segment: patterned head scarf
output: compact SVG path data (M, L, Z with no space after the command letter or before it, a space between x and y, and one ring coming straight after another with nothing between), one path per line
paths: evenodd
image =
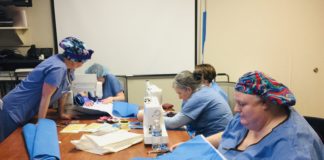
M91 59L91 55L92 55L94 51L90 49L86 49L86 47L84 43L78 39L73 37L67 37L61 41L59 45L64 51L63 55L70 60L76 62L84 62L90 59Z
M105 77L103 76L108 75L108 69L102 65L97 63L94 63L94 64L90 66L90 67L86 69L85 73L88 74L96 74L98 78L99 77Z
M285 107L293 106L296 102L296 100L293 94L286 86L267 76L263 73L258 71L253 71L255 72L249 72L245 74L240 78L235 87L235 90L242 93L260 96L263 99L280 106L287 106Z

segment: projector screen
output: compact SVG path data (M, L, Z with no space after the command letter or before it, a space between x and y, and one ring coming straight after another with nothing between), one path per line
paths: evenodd
M87 67L96 62L106 66L112 74L121 75L150 75L175 74L183 70L193 70L195 65L196 49L196 25L196 0L53 0L56 26L57 45L64 38L70 36L76 37L84 41L87 46L95 51L91 60L84 64L82 68L76 72L83 72ZM58 47L61 54L63 51Z

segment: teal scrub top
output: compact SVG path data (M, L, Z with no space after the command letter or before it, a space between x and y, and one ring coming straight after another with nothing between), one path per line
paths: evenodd
M200 89L192 94L190 98L182 103L182 108L181 112L193 120L187 126L188 132L190 133L195 132L195 136L201 134L207 137L214 134L224 130L227 125L232 118L232 113L230 108L228 104L222 96L218 92L213 89L205 86Z
M323 144L319 137L316 133L303 117L297 113L294 109L290 108L290 113L288 119L273 129L270 133L257 143L248 147L246 150L242 151L236 149L237 147L242 141L247 134L248 129L243 126L240 122L240 117L237 113L229 124L223 134L218 150L227 158L233 160L248 160L252 159L279 160L279 159L290 160L304 159L311 160L324 160L324 149Z
M228 100L228 96L225 92L216 82L212 82L211 87L212 88L216 90L227 102Z
M115 76L111 74L108 74L104 76L105 80L104 84L103 85L103 96L102 98L114 97L115 96L120 92L124 91L122 86L121 85L119 81Z
M66 65L64 63L62 55L54 55L44 61L34 68L33 71L12 90L3 98L4 104L3 108L7 111L12 119L18 124L23 125L28 121L38 112L42 94L42 87L45 82L53 86L57 87L57 89L51 98L50 104L52 104L56 101L65 93L69 90L69 81L67 75L68 74Z

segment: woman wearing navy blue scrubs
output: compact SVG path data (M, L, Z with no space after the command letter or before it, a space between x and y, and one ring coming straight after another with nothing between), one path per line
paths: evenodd
M18 126L21 126L28 122L32 117L38 113L38 118L45 118L47 113L48 107L56 101L58 100L59 106L60 117L64 119L71 119L71 116L64 113L64 106L66 97L75 69L81 67L85 61L91 58L93 51L90 49L86 49L85 44L81 41L73 37L68 37L60 42L60 47L64 49L63 54L58 54L50 57L38 65L25 79L6 95L3 98L3 105L1 110L0 108L0 142L10 135Z

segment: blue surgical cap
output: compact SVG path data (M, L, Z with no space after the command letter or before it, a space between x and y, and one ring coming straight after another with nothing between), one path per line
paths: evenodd
M88 74L96 74L98 78L99 77L103 77L109 73L107 68L100 64L96 63L95 63L92 65L87 69L86 69L85 73Z
M92 55L94 51L90 49L87 49L84 43L80 40L74 37L67 37L61 41L59 45L64 51L63 55L70 60L74 61L75 62L84 62L90 59L91 59L91 55Z

